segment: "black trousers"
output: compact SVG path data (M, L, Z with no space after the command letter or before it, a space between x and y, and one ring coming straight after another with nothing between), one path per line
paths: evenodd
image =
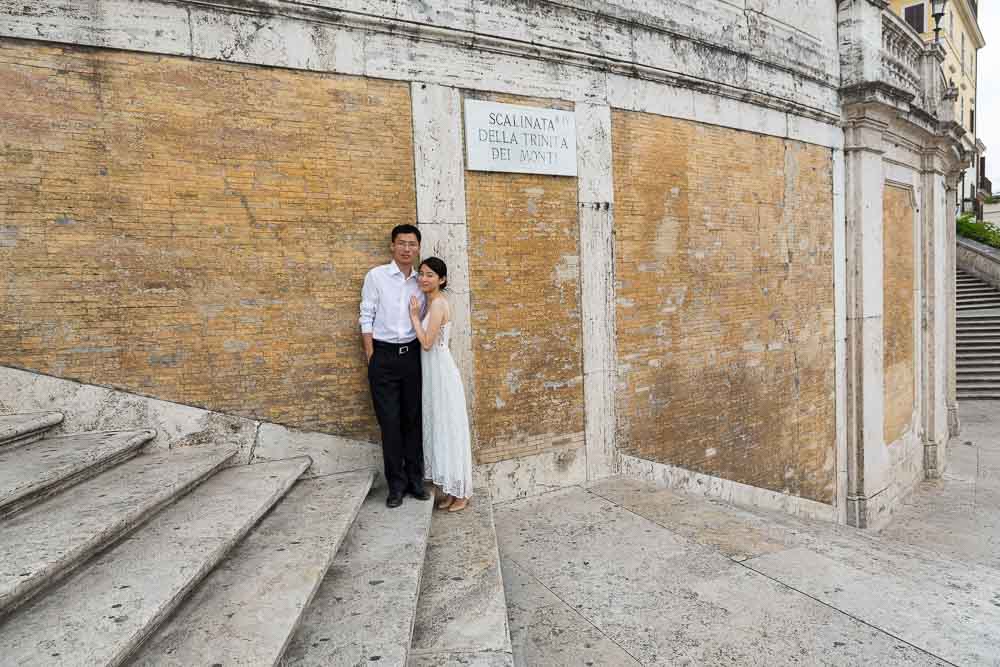
M421 395L422 383L419 341L414 340L401 354L402 346L374 340L374 353L369 363L368 376L375 412L381 429L384 470L389 492L401 494L409 487L423 488L422 413Z

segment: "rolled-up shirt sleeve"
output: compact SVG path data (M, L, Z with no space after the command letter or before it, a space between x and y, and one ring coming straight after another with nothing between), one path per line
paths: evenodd
M378 305L378 291L373 273L369 272L366 276L363 284L361 297L359 322L362 333L372 333L374 321Z

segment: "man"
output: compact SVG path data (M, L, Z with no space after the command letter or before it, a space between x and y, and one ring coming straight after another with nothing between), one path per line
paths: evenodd
M391 232L391 263L372 268L365 277L360 308L360 322L363 347L368 365L368 375L374 407L381 431L385 475L388 487L387 507L401 506L404 492L420 500L429 500L429 493L424 489L423 471L420 345L410 318L410 299L415 296L423 303L424 297L418 286L414 263L419 256L421 233L414 225L398 225Z

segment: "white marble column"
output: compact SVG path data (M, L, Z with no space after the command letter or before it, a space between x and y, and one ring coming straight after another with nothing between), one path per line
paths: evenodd
M957 214L956 204L958 181L960 173L956 171L948 174L945 179L945 198L943 210L946 221L945 227L947 252L946 261L946 290L948 297L948 310L946 336L946 352L948 356L946 391L946 401L948 416L949 437L957 437L961 429L957 401L957 365L956 352L957 330L957 292L955 276L956 268L956 254L957 232L954 220Z
M833 188L833 250L834 266L833 271L834 293L835 377L835 422L836 474L835 515L838 523L847 523L848 471L847 401L847 300L846 195L846 168L845 155L843 149L832 149Z
M847 520L853 526L868 527L869 499L887 486L890 460L884 443L883 290L883 197L884 182L882 136L887 125L864 114L863 109L858 116L849 119L846 130L845 156L846 160L847 360L846 416L848 461Z
M421 257L439 256L448 265L448 295L453 317L451 349L461 373L470 405L474 392L470 289L461 107L461 98L458 90L450 87L413 82L411 86L417 210L417 222L422 234Z
M580 230L581 304L582 317L585 429L588 479L597 479L615 474L617 467L615 440L615 405L616 357L615 336L613 228L614 208L610 107L606 105L578 103L575 112L577 133L579 225Z
M944 459L948 437L947 381L950 358L948 351L949 293L948 256L954 254L954 247L949 254L947 235L948 219L945 200L946 196L942 160L936 147L925 151L923 168L920 177L922 182L921 223L923 230L923 299L922 318L923 343L922 376L923 399L921 409L924 443L924 471L927 478L938 478L944 469Z

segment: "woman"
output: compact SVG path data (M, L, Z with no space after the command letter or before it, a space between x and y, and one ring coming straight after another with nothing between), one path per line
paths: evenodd
M447 266L441 259L432 256L419 264L418 281L419 287L426 297L426 315L421 319L421 305L415 296L410 299L410 315L421 346L423 443L425 463L425 477L429 477L438 488L439 508L454 512L465 509L472 494L472 466L469 428L464 391L460 375L449 349L451 322L450 306L442 292L447 286Z

